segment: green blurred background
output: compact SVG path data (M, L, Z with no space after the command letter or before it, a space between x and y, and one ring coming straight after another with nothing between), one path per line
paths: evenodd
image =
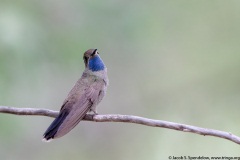
M98 108L99 114L129 114L193 125L227 131L240 136L239 113L240 89L240 1L235 0L168 1L140 1L92 0L20 0L6 1L0 0L0 104L7 106L42 108L58 110L66 96L84 69L82 55L88 48L98 48L102 58L107 66L110 83L107 94ZM42 135L53 119L47 117L19 116L0 114L0 155L2 160L17 160L21 159L34 160L92 159L105 160L111 159L118 160L128 160L133 159L144 160L149 159L153 160L166 159L170 156L240 156L240 146L224 139L174 131L171 130L124 123L104 123L82 122L71 132L62 138L49 143L42 143Z

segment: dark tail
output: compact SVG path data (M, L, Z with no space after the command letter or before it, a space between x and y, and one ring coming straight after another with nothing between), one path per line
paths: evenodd
M43 141L51 141L49 140L54 139L55 134L57 133L58 129L65 119L69 113L70 112L64 111L62 112L58 115L58 116L51 124L45 132L43 136Z

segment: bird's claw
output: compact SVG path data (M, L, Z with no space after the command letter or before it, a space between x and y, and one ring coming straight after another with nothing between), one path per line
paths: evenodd
M98 115L97 111L95 110L90 109L92 110L89 111L94 113L91 115Z

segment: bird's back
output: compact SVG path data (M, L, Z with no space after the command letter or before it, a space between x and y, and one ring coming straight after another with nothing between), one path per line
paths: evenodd
M101 101L104 95L105 95L107 82L108 82L107 77L99 76L95 74L91 74L87 69L83 74L82 76L76 83L72 89L69 93L62 106L60 112L58 116L52 123L44 134L44 139L49 140L54 138L58 138L63 136L73 129L83 118L86 114L89 111L93 108L95 108L97 104ZM100 74L102 73L97 73Z

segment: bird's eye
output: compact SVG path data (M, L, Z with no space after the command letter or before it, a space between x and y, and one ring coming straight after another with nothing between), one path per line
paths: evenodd
M88 57L84 56L84 61L86 65L88 61Z

